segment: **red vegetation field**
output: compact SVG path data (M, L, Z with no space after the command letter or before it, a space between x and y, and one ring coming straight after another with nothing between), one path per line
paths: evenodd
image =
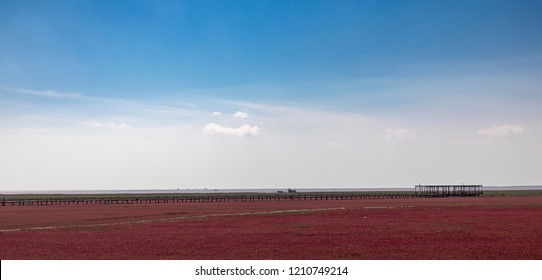
M322 201L292 201L156 204L37 206L19 206L0 207L0 259L542 259L542 196L513 196L506 197L391 199ZM345 209L275 213L255 213L260 212L341 207ZM222 215L227 214L254 213L242 215Z

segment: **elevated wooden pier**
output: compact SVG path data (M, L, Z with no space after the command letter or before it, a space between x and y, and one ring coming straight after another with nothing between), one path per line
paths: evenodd
M3 196L0 201L0 206L39 206L72 205L115 204L137 204L160 203L185 203L228 202L273 201L287 201L340 200L383 199L429 197L464 197L481 196L483 192L481 185L416 185L414 191L392 192L326 192L320 193L316 192L310 193L297 192L285 193L232 193L196 194L171 194L167 195L147 194L90 195L65 195L61 196L49 195L21 196Z
M0 202L0 206L36 206L59 205L81 205L104 204L136 204L159 203L186 203L209 202L239 202L262 201L300 201L323 200L343 200L366 199L401 198L410 198L415 195L412 191L408 192L368 192L334 193L288 193L266 194L225 194L191 195L183 194L163 196L156 195L130 196L93 197L89 196L83 197L54 197L32 198L16 198L4 197Z
M419 197L460 197L483 196L483 185L415 185L415 195Z

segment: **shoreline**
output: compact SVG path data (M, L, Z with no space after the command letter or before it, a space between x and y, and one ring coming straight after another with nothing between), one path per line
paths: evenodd
M192 189L148 189L92 190L42 190L8 191L0 191L0 195L51 194L82 194L133 194L200 194L225 193L229 194L236 193L276 193L279 191L285 191L289 188L265 188L243 189L230 189L208 188L200 189L196 188ZM414 191L414 187L391 187L389 188L384 187L380 188L296 188L295 190L299 193L338 192L405 192ZM483 186L484 191L519 191L542 190L542 185L527 185L523 186Z

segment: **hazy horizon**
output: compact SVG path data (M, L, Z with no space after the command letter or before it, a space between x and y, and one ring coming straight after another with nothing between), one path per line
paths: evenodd
M166 188L301 188L394 187L421 184L539 185L542 181L542 36L541 2L535 1L198 1L167 2L145 1L103 3L94 1L10 1L0 3L0 191L35 190L100 190Z
M276 188L246 188L238 189L210 188L196 189L192 188L162 189L107 189L103 190L99 189L91 189L85 190L81 189L75 190L30 190L0 191L0 194L8 195L21 194L175 194L198 193L202 194L223 193L277 193L277 191L285 191L289 188L278 187ZM402 187L382 187L346 188L290 188L296 190L297 193L328 192L373 192L402 191L407 192L415 190L414 186ZM516 186L483 186L483 191L525 191L542 190L542 184L540 185Z

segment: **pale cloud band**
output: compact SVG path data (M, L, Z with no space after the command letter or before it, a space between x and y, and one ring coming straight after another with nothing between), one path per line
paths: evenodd
M0 123L0 177L0 189L34 187L46 189L92 188L97 185L106 188L147 188L156 186L219 187L229 188L289 186L307 187L409 186L421 182L455 182L459 173L461 182L481 182L485 184L540 184L540 173L536 167L542 165L541 126L539 119L510 121L504 124L492 120L493 126L488 125L485 118L469 118L469 123L452 123L445 125L438 119L407 117L382 117L357 113L317 109L306 106L230 101L213 101L212 105L219 108L214 112L207 101L189 108L147 103L135 100L97 99L100 103L88 102L90 96L67 101L63 110L55 111L56 106L43 113L43 108L50 103L35 103L38 111L29 113L25 110L4 113L4 122ZM69 98L46 91L39 95L49 98ZM516 172L519 158L525 168ZM503 149L502 142L513 149ZM473 145L456 145L459 141ZM133 158L146 158L142 162ZM45 117L47 121L35 121ZM79 111L90 113L80 115Z
M131 127L125 123L118 123L120 124L110 122L108 123L94 122L90 125L94 128L99 128L118 129L127 129Z
M414 140L415 136L415 134L405 128L401 128L397 129L387 129L386 139L391 142L398 142L409 141Z
M244 112L238 111L232 115L234 116L233 117L238 118L245 119L243 118L248 118L248 114Z
M82 94L74 93L64 93L56 91L50 90L43 90L23 89L0 86L0 90L4 90L10 92L21 94L32 95L37 96L54 98L63 99L93 99L93 98L81 95Z
M248 113L240 111L238 111L232 114L228 114L228 116L231 116L235 118L244 119L248 118ZM225 115L221 112L216 111L211 114L214 116L221 116Z
M211 135L214 134L224 135L243 136L259 136L261 132L260 128L256 126L251 126L246 124L236 128L232 127L226 127L213 123L209 123L202 129L202 133Z
M488 128L480 129L478 131L478 135L488 137L504 137L512 135L520 135L524 133L525 129L524 127L520 126L505 124L501 125L494 125Z

